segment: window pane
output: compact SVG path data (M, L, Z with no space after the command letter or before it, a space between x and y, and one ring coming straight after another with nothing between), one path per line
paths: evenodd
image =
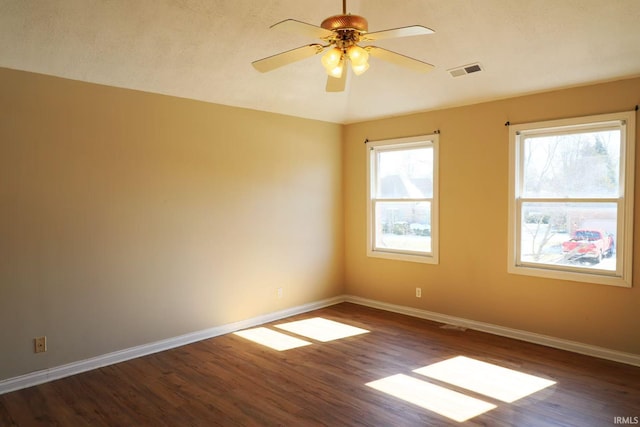
M377 202L375 211L376 219L375 248L419 252L431 252L431 202Z
M526 202L522 204L521 233L521 262L598 269L616 271L617 207L616 203L536 203Z
M377 198L431 198L433 194L433 185L432 181L433 171L433 147L422 147L420 148L383 151L378 152L377 165Z
M620 130L606 130L548 136L528 137L524 140L523 153L524 171L523 194L524 198L541 197L545 198L560 197L617 197L619 192L619 178L621 135Z

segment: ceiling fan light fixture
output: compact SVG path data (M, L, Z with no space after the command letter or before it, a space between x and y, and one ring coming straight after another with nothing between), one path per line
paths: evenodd
M337 78L341 78L344 71L344 59L342 56L340 60L338 63L335 67L330 68L326 68L327 73L332 77Z
M365 63L361 65L357 65L353 63L352 62L351 66L353 73L357 76L361 75L369 69L369 63Z
M321 53L326 51L321 58L321 62L328 76L326 88L327 92L344 92L347 73L344 63L349 62L353 73L358 76L366 72L369 68L369 57L371 56L420 72L426 72L432 70L434 66L425 62L385 49L370 45L360 46L360 42L368 42L393 38L431 34L435 31L420 25L407 26L369 33L367 20L363 16L347 14L346 0L343 0L343 7L342 14L328 17L318 26L293 19L287 19L271 26L282 30L316 38L322 40L322 44L315 43L286 51L252 62L253 67L262 72L267 72Z
M367 64L369 57L369 53L363 48L357 45L352 45L347 49L346 53L350 60L353 65L357 66L361 66Z
M321 59L322 64L329 75L336 78L341 78L344 68L344 54L342 49L335 47L327 51L327 52Z
M343 51L335 46L334 48L330 49L322 56L321 61L322 64L328 72L332 69L338 66L341 61L343 57Z

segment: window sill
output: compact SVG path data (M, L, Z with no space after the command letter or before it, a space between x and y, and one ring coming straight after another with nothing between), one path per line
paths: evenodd
M632 287L631 280L627 280L623 277L617 276L613 274L609 275L593 273L588 273L561 271L527 265L517 266L512 265L508 269L508 273L513 274L523 275L577 282L598 284L612 286L630 288Z
M438 258L432 254L423 254L425 255L417 254L403 253L378 250L370 250L366 252L368 257L381 258L386 259L420 263L431 264L438 264Z

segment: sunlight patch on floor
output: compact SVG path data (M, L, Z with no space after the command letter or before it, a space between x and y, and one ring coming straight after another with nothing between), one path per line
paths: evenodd
M458 356L414 370L412 372L429 377L424 380L401 374L395 375L365 384L368 386L454 420L462 422L496 408L496 405L447 388L447 384L476 393L507 403L511 403L556 384L554 381L463 356ZM446 384L442 386L431 383L426 379L433 379Z
M417 369L413 372L475 392L509 403L513 402L555 384L555 382L543 378L462 356L458 356L453 358Z
M276 327L287 331L293 333L322 342L326 342L353 336L368 333L368 330L348 325L343 323L330 320L319 317L313 318L276 325Z
M326 342L362 334L370 332L368 330L352 326L339 322L333 321L319 317L281 324L274 326L282 330L322 342ZM279 351L282 351L304 346L311 345L312 343L266 327L258 327L256 328L235 332L234 334Z
M235 332L234 334L241 337L266 346L279 351L282 351L304 346L310 345L313 343L297 338L263 327L259 327L251 329Z
M496 408L496 405L492 404L434 384L402 374L397 374L379 380L367 383L366 385L373 388L459 422L462 422Z

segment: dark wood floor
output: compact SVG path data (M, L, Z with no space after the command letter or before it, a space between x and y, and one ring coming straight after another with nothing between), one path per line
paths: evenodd
M506 403L446 384L439 385L494 404L497 408L467 420L463 425L504 426L613 426L617 417L640 417L640 368L593 358L473 331L447 330L436 323L345 303L286 319L297 320L318 316L366 329L369 333L324 343L313 341L312 345L279 352L230 334L0 396L0 426L271 426L432 426L461 425L456 421L368 387L366 383L400 373L419 378L412 370L456 356L465 356L555 381L555 385L511 403Z

